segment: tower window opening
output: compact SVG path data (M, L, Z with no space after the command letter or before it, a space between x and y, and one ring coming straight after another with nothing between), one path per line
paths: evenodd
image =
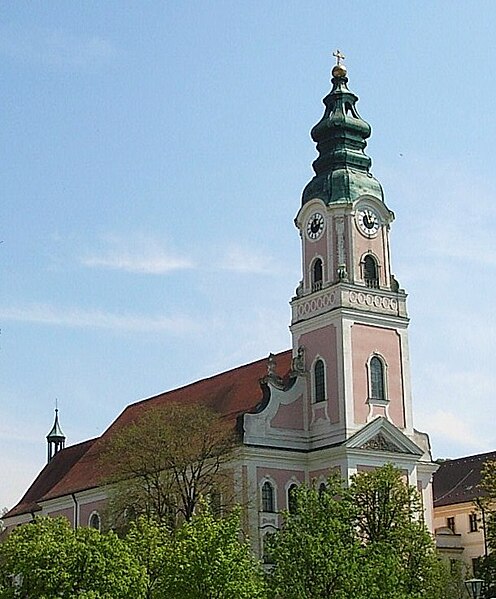
M274 490L272 485L269 481L265 481L262 487L262 512L275 512Z
M314 261L312 272L312 291L317 291L322 289L323 275L323 269L322 260L319 258Z
M366 286L370 288L379 288L378 267L375 258L370 255L366 255L364 261L364 278Z
M384 365L381 359L377 356L373 356L370 361L370 384L371 398L376 399L386 399L385 391L384 376Z
M325 401L326 397L325 382L325 371L324 362L320 359L315 363L314 370L314 396L315 402L320 402Z
M350 115L354 118L357 118L357 115L351 103L347 102L345 104L345 113L346 115Z

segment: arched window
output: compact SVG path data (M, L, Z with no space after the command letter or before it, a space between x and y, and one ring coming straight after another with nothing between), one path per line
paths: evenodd
M381 359L377 356L373 356L370 361L369 368L370 366L370 394L371 398L376 399L386 399L385 391L384 370L384 365Z
M314 396L315 402L325 401L326 397L325 380L325 371L324 362L319 358L314 365Z
M372 255L369 254L364 257L364 278L366 286L370 288L379 288L379 284L378 271L377 263L375 259Z
M274 490L272 485L269 481L265 481L262 487L261 495L262 497L262 512L275 512Z
M101 527L101 520L99 515L97 512L93 512L90 517L89 520L89 527L97 530L100 531Z
M317 291L322 288L323 274L323 269L322 260L319 258L317 258L314 263L312 269L312 291Z
M289 486L287 493L287 500L288 510L291 514L295 514L297 510L297 498L296 494L298 486L295 482Z

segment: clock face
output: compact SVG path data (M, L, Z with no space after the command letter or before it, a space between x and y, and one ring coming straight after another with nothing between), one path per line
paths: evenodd
M380 222L379 217L375 211L370 208L362 208L358 213L357 219L358 225L362 233L368 236L374 236L378 231L380 226Z
M318 212L316 212L310 216L307 223L306 230L307 234L310 239L315 240L319 238L323 231L324 227L324 216Z

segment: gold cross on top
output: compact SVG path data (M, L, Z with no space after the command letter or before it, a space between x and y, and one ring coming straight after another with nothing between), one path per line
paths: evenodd
M334 58L335 57L337 62L336 63L338 67L340 65L342 60L345 60L345 56L341 53L339 49L334 52L333 53Z

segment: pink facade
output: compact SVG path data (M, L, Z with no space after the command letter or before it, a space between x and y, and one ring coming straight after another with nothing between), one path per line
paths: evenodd
M330 422L335 424L340 422L339 403L338 372L337 337L336 327L332 324L322 327L302 335L300 339L300 344L306 348L306 364L309 371L313 368L315 361L319 358L324 361L326 374L326 383L327 411ZM308 397L313 398L312 380L309 376L308 385ZM321 409L321 406L314 404L314 409ZM312 399L309 405L313 403Z
M276 511L287 510L288 508L288 495L287 491L291 484L300 484L305 481L305 474L304 470L296 470L271 468L257 467L257 486L260 487L264 480L268 480L275 485Z
M361 424L365 423L369 414L369 408L368 401L370 396L369 389L370 384L368 366L371 356L376 355L382 359L385 366L386 397L388 401L388 414L394 424L400 428L405 428L404 392L401 347L401 341L399 333L395 330L374 326L354 324L352 330L353 378L353 387L355 422Z
M79 524L82 526L88 526L90 517L95 512L102 516L106 504L105 500L98 500L88 503L80 504L79 509Z
M275 416L271 421L271 426L276 428L296 430L304 430L304 407L303 396L296 400L296 401L287 405L281 404Z

